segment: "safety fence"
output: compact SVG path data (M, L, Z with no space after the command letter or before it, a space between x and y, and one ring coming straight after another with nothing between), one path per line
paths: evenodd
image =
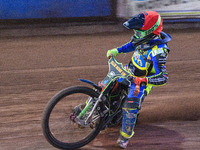
M77 22L100 21L106 21L115 20L118 18L129 18L134 15L140 12L144 11L153 10L159 12L163 18L169 22L200 22L200 0L0 0L0 23L5 23L12 22L17 23L32 22L30 23L52 22L56 23L59 22Z
M111 19L116 18L116 0L0 0L0 21L3 22L8 21L6 22L12 21L17 22L35 20L33 21L40 20L45 21L54 20L58 21L59 20L71 22L69 21L80 21L97 20L101 19L102 20L107 20Z

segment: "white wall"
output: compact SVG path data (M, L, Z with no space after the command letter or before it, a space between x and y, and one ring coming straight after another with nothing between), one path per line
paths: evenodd
M160 13L162 17L167 18L200 18L200 0L118 0L117 16L121 18L129 18L139 13L140 12L145 11L152 10L156 11Z

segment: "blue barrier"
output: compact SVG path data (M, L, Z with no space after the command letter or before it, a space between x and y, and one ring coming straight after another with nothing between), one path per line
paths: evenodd
M0 0L0 19L31 19L52 18L62 18L81 17L95 17L110 16L112 13L111 3L110 0Z

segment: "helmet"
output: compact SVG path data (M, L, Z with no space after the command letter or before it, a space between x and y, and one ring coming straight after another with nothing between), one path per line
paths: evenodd
M140 40L138 39L143 39L147 37L151 37L157 35L159 35L163 28L162 25L162 19L158 13L154 11L145 11L130 19L123 24L127 29L133 29L135 32L134 36L131 38L135 39Z

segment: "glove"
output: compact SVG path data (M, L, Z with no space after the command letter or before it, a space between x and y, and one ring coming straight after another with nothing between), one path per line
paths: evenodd
M116 49L108 50L107 53L107 57L108 59L110 55L111 55L112 53L115 58L118 54L118 50L115 48Z
M147 84L147 78L145 78L135 77L134 81L135 85L141 85L139 84L143 83Z

